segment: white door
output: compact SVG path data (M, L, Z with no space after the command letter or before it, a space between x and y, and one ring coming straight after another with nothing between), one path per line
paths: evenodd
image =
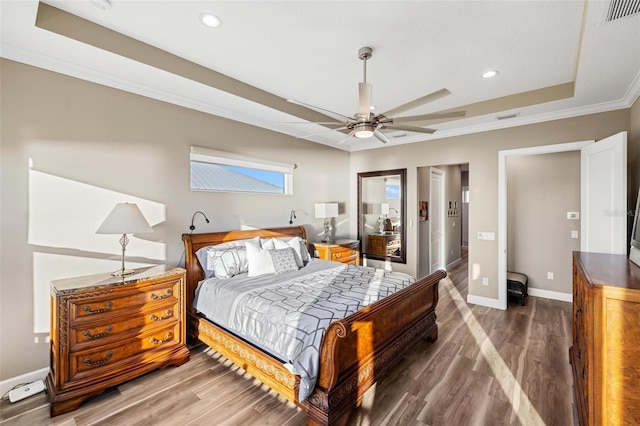
M581 209L582 213L581 222L581 251L620 254L627 254L627 248L627 132L622 132L582 148L581 153Z
M430 172L429 215L429 233L430 243L429 258L430 272L445 268L444 261L444 228L445 188L445 176L444 171L431 167Z

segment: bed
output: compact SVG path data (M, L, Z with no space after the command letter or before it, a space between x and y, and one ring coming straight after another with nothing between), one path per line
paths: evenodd
M206 273L198 259L197 253L201 248L260 237L264 239L279 239L299 237L306 243L305 228L294 227L197 234L186 234L182 236L185 245L186 291L188 333L191 339L200 340L239 366L278 393L306 411L308 425L326 425L345 424L353 410L358 407L363 395L402 355L412 344L420 339L435 341L438 335L435 310L438 300L438 282L446 276L446 272L440 270L411 284L396 292L344 318L331 322L324 333L319 349L318 371L314 386L304 400L300 400L301 376L292 372L290 367L279 357L207 318L194 308L194 300Z

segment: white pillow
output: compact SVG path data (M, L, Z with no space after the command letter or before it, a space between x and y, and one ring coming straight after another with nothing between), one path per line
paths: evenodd
M248 263L246 247L242 246L243 247L235 247L219 250L209 250L207 253L207 269L215 271L215 276L219 278L229 278L239 274L248 272Z
M287 241L277 239L273 240L274 246L276 250L280 250L290 248L294 250L294 257L298 268L304 267L304 263L302 259L301 252L301 246L299 237L295 237Z
M254 244L260 244L260 237L255 237L250 239L237 240L229 242L211 246L207 246L203 247L196 251L196 255L205 275L205 279L215 276L215 270L212 265L211 269L209 269L208 254L209 250L220 250L229 248L234 247L244 247L246 242L250 242Z
M294 249L300 258L302 262L302 266L306 264L311 258L304 240L301 238L296 236L291 238L287 237L266 239L262 238L260 239L262 248L265 248L271 250L279 248L284 248L284 246L276 247L274 242L277 241L288 243L290 247L294 248Z
M273 262L269 250L265 250L254 244L247 244L246 249L248 261L248 277L253 277L266 274L271 274L275 273Z

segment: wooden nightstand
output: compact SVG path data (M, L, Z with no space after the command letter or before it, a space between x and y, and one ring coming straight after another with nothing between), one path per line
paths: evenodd
M185 307L185 269L161 265L136 269L134 273L125 277L114 277L109 274L103 274L53 281L51 285L51 316L50 371L46 381L48 395L51 403L49 415L54 416L77 409L85 399L101 394L106 389L139 376L152 370L170 365L180 365L189 360L189 352L186 346Z
M314 248L318 253L318 257L321 259L344 263L347 264L359 265L359 240L336 240L335 242L329 243L313 243Z

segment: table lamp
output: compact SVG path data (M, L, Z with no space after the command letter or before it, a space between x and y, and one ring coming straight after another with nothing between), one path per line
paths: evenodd
M338 203L316 203L315 206L315 218L324 218L324 242L330 243L331 241L330 222L330 218L337 217L338 215Z
M123 234L119 241L122 248L122 260L121 269L111 274L113 276L125 276L135 272L132 270L126 270L124 261L126 246L129 241L126 234L143 233L153 232L153 230L145 218L136 204L124 203L118 203L105 219L96 232L98 234Z

